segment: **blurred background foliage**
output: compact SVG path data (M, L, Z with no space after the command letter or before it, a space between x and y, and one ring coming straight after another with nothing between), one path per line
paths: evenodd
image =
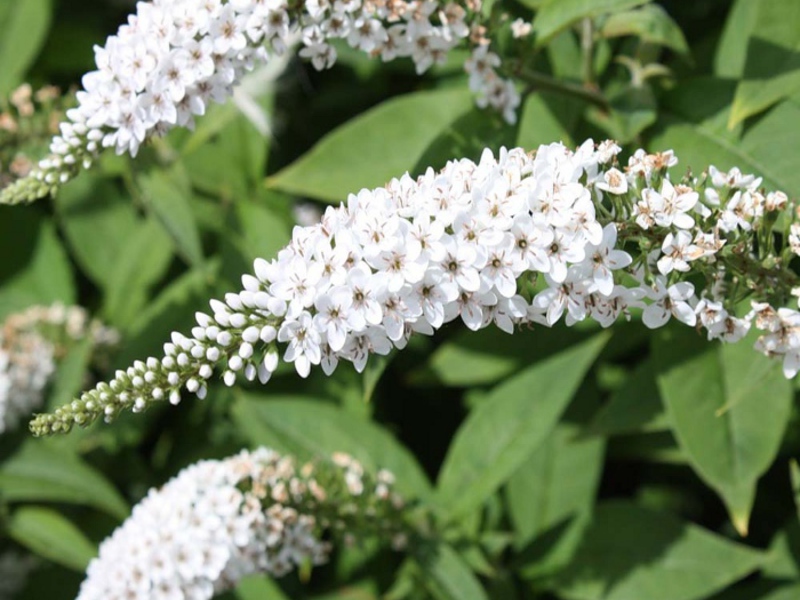
M344 366L330 379L317 372L302 382L287 368L265 388L211 386L208 400L165 406L55 439L33 440L23 430L0 436L0 549L33 554L33 573L19 599L74 598L88 559L150 486L160 485L186 464L262 444L309 457L337 449L396 472L399 488L432 507L444 533L441 540L406 557L371 546L340 550L330 566L275 582L253 577L225 597L242 600L296 598L378 598L629 600L788 600L800 597L800 473L792 459L800 449L796 383L783 381L779 367L742 344L724 348L678 328L651 333L634 320L602 333L591 325L523 330L511 337L495 329L472 333L452 323L433 338L415 338L406 351L371 360L363 376ZM630 151L674 149L681 161L675 174L712 165L761 174L765 186L800 198L800 3L795 0L601 0L485 0L505 25L492 39L507 64L518 72L523 101L516 125L474 107L462 69L463 53L419 78L410 63L381 64L341 49L338 66L320 74L293 56L252 73L229 103L209 111L194 132L177 131L147 146L136 160L105 155L98 166L69 184L58 197L25 207L3 208L0 217L0 319L33 304L80 303L121 332L125 341L110 361L115 368L157 353L171 330L186 330L210 298L236 288L256 256L269 258L288 241L293 224L313 220L326 203L342 202L350 192L459 157L477 158L483 148L615 138ZM23 83L71 90L93 66L93 47L115 31L135 6L126 0L7 0L0 4L0 97L6 98ZM0 130L0 172L41 156L52 122L69 100L33 104L38 134ZM104 373L87 374L88 354L77 348L61 364L48 394L48 409L63 403ZM513 40L506 24L518 16L533 23L534 36ZM13 115L20 107L3 99L0 111Z

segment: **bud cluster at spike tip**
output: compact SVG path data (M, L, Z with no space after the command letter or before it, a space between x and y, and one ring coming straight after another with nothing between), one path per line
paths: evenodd
M272 261L257 258L253 275L244 275L242 291L211 301L212 314L198 313L190 336L174 332L161 357L141 361L51 414L37 416L30 427L36 435L64 431L102 416L111 421L122 409L142 410L155 401L180 402L182 388L204 398L209 380L219 368L227 386L241 377L266 383L283 359L305 378L315 365L330 375L341 361L349 361L361 372L371 354L383 355L405 346L412 333L429 335L446 323L457 320L473 331L494 324L510 334L521 324L552 326L562 319L569 325L591 318L605 328L635 311L649 328L660 328L672 319L703 330L709 339L736 343L754 326L763 332L755 347L767 355L781 357L787 378L800 368L800 312L786 305L797 290L797 278L787 265L800 250L800 224L792 224L791 207L785 193L760 191L761 179L734 170L724 173L712 167L700 177L671 182L667 169L678 162L671 150L653 155L638 149L623 167L617 160L620 148L612 141L596 144L589 140L573 151L556 142L530 154L521 149L501 150L496 157L487 149L477 164L467 159L452 161L439 173L430 168L416 180L407 174L381 188L351 194L345 205L328 208L317 225L295 228L291 243ZM736 313L746 299L755 300L745 314Z
M236 585L242 578L257 573L280 577L307 562L317 566L326 562L333 548L332 541L350 541L377 535L400 550L406 542L403 520L403 501L393 489L394 475L383 469L373 476L354 458L337 452L330 461L296 465L293 458L262 447L253 452L245 451L223 460L204 460L186 468L164 486L152 489L134 509L131 516L100 545L98 557L92 560L76 600L186 599L206 600ZM331 532L334 537L323 540L324 533Z
M34 306L22 312L10 315L0 327L0 434L16 428L20 420L28 417L43 404L45 389L56 369L57 361L70 345L87 337L95 347L108 347L118 342L118 334L90 318L82 307L56 304L51 306Z
M195 117L203 115L212 102L226 102L241 77L258 63L269 61L271 56L282 55L298 38L301 42L300 56L309 59L317 70L333 67L337 57L332 41L341 39L354 49L386 61L411 57L419 74L446 61L449 51L466 41L474 49L464 66L480 107L491 106L514 123L520 98L512 82L499 76L500 57L488 50L488 39L473 33L473 21L477 20L481 2L468 2L469 11L459 3L424 0L313 0L298 3L285 0L156 0L136 3L137 11L103 47L95 46L96 70L83 76L83 90L77 93L78 106L70 111L50 147L51 153L29 175L0 192L0 205L27 202L54 192L83 168L89 168L104 146L135 156L141 144L154 135L162 135L174 127L194 128Z

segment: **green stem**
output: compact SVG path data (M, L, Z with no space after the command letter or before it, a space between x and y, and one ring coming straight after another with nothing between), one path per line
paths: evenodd
M513 75L519 79L531 85L531 87L554 92L574 97L594 105L605 111L610 111L610 103L602 93L596 90L583 85L560 80L553 77L530 69L520 64L511 66Z

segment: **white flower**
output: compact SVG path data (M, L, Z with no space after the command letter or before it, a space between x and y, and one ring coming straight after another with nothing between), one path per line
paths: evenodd
M666 275L675 270L682 272L687 272L690 268L688 262L703 256L704 251L692 243L692 237L689 232L681 230L676 235L672 233L668 233L663 242L662 247L663 256L657 262L658 270L662 275Z
M143 598L207 600L235 586L244 577L260 572L281 578L299 565L318 565L327 562L332 544L322 539L326 529L345 530L360 536L397 534L403 501L392 489L393 476L376 478L366 473L361 465L347 455L336 454L334 462L296 466L291 458L262 447L252 452L245 451L223 460L206 460L189 466L161 488L153 488L133 510L132 515L100 545L99 556L91 561L77 600L104 600L120 598ZM353 531L357 519L360 531Z
M303 311L294 319L288 319L283 322L277 336L278 341L289 342L283 359L289 362L294 362L296 370L301 377L308 377L311 364L319 364L321 359L321 337L318 331L313 325L313 318L308 311Z
M616 168L611 168L603 174L603 180L595 183L595 187L601 190L617 195L622 195L628 192L628 182L624 174Z
M673 316L685 324L692 327L696 324L696 314L689 302L694 296L694 286L688 282L679 282L667 288L664 278L658 277L655 283L655 289L649 289L648 294L653 301L643 311L642 320L645 325L652 329L663 327Z
M614 279L612 271L624 268L631 264L632 258L627 252L616 249L617 230L615 224L611 223L604 227L602 241L599 245L588 247L583 269L593 281L593 288L605 296L610 296L614 288Z

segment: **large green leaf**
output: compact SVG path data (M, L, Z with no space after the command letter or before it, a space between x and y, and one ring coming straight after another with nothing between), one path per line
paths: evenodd
M800 21L800 3L793 0L763 0L753 3L758 5L753 34L747 43L747 51L743 77L737 88L729 119L729 127L733 127L745 119L764 110L777 102L794 94L800 90L800 29L797 25Z
M238 399L233 410L234 418L243 433L253 444L279 448L305 459L329 455L338 451L349 453L370 469L386 468L396 475L398 490L420 497L428 496L430 489L430 484L412 454L384 429L372 422L355 418L348 412L336 406L319 401L290 398L265 397L243 394Z
M55 511L37 507L23 507L14 512L8 522L7 527L8 535L14 540L39 555L63 566L78 571L85 571L89 562L97 553L96 547L86 538L76 526Z
M523 551L526 577L535 577L558 569L569 559L576 546L586 521L585 516L593 506L603 467L605 440L601 438L575 439L581 429L573 424L562 423L555 428L544 442L521 466L508 481L506 491L508 511L515 530L515 545Z
M8 0L0 4L0 76L0 95L4 96L23 80L25 73L36 57L50 27L52 9L50 0L34 0L14 1Z
M593 504L602 469L605 443L603 439L575 439L579 431L579 427L565 423L557 426L537 450L533 452L508 481L506 491L509 513L516 535L516 545L521 548L535 537L574 515L590 508Z
M626 501L611 501L598 506L572 562L553 580L552 587L564 600L700 600L754 571L762 563L762 554L756 550L737 544L669 514L652 511Z
M638 365L636 369L630 374L620 388L615 390L608 402L597 413L587 429L590 434L607 436L643 432L662 431L669 428L669 422L658 391L652 360L646 360Z
M117 255L113 271L108 280L103 309L104 317L111 323L125 330L141 312L150 297L150 288L163 276L173 257L173 246L169 236L155 218L151 217L140 223L128 238L125 251Z
M555 35L565 28L582 19L595 17L599 15L625 10L648 2L651 0L545 0L536 14L533 23L533 30L536 35L536 44L542 47Z
M698 475L720 494L738 531L745 536L755 494L757 481L774 460L790 416L793 397L791 385L782 375L779 362L771 360L754 352L747 340L734 344L709 343L692 330L684 327L664 328L654 339L653 348L658 384L676 437Z
M203 255L198 227L191 209L190 200L191 192L188 181L180 170L163 171L153 169L137 177L137 182L141 188L142 198L146 206L156 217L173 240L180 255L189 265L198 266L203 260Z
M493 389L489 396L472 411L457 432L446 457L438 479L437 503L446 519L454 520L477 508L524 463L549 435L589 369L608 340L609 335L604 333L595 336L588 341L534 364L519 374Z
M445 543L431 543L415 549L415 557L422 571L424 577L430 584L429 592L438 600L488 600L488 597L477 578L468 565L459 555L452 546Z
M428 148L447 126L469 110L472 105L471 96L467 90L459 88L409 94L387 101L346 123L324 137L308 153L267 180L272 187L292 193L338 203L344 201L348 195L366 187L376 187L413 169Z
M791 98L777 105L744 132L726 130L733 89L730 82L713 79L699 79L679 86L666 100L660 123L660 129L650 141L649 147L654 150L673 149L681 162L678 168L685 172L687 166L698 174L710 164L726 170L736 166L744 171L764 177L764 184L772 189L781 189L791 196L800 195L800 169L796 168L797 141L800 137L800 102Z
M48 219L39 218L34 207L4 208L0 224L0 247L4 257L14 257L0 263L0 319L12 312L22 310L36 304L49 304L55 302L71 304L75 301L75 288L70 263L52 222Z
M128 195L121 193L119 189L111 180L97 176L91 171L76 178L63 187L54 200L60 227L64 233L69 246L76 261L84 273L102 288L108 289L115 272L115 264L126 251L131 236L134 232L140 219Z
M95 507L121 519L127 517L129 513L128 505L116 490L101 474L74 455L48 446L39 441L26 443L22 450L0 465L0 499L10 502L30 501L35 503L44 501L72 503Z

